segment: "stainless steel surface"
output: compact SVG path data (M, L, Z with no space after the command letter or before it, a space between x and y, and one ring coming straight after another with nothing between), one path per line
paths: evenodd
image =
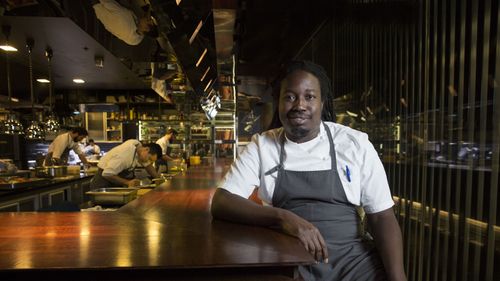
M27 180L20 181L18 180L5 177L5 183L4 181L0 181L0 190L11 190L30 187L32 188L35 187L39 187L50 183L50 180L48 179L34 178Z
M137 195L138 188L120 188L101 188L93 190L86 192L86 194L91 196L91 200L96 204L125 204L135 199Z
M59 177L63 177L67 175L67 166L45 166L41 167L36 167L35 170L35 174L37 177L50 178Z

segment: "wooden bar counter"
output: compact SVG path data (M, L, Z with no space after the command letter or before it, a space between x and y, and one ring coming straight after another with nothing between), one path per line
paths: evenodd
M298 278L297 266L315 262L297 239L269 229L213 220L209 211L210 203L216 186L229 166L227 162L217 161L216 165L191 167L185 174L179 175L114 212L30 213L0 213L0 279L5 280L34 280L164 280L293 280Z

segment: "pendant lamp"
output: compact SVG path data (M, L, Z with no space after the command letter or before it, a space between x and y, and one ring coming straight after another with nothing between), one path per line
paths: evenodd
M6 69L7 81L8 101L9 105L8 116L6 120L0 123L0 133L12 135L13 134L24 134L23 127L12 110L12 93L10 77L10 62L9 51L5 51L6 59ZM2 26L2 30L7 41L7 43L10 35L10 26Z
M52 49L48 46L45 53L48 63L49 86L49 113L46 119L45 124L45 132L48 133L56 133L58 132L60 128L60 124L57 117L54 112L52 106L53 83L53 80L51 68L51 61L53 54Z
M34 41L32 38L28 38L26 42L27 52L28 50L29 68L29 75L30 75L29 79L31 97L32 109L32 120L29 126L25 132L27 139L36 140L43 140L45 137L45 133L43 129L39 124L40 123L36 120L35 107L34 109L35 102L34 98L33 77L32 54L32 50L34 45Z

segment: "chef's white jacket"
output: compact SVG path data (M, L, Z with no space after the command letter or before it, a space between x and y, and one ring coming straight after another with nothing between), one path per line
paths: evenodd
M130 10L122 6L114 0L99 0L100 3L93 5L96 16L102 23L104 25L105 29L129 45L138 45L143 39L144 35L137 33L137 26L138 20L134 13Z
M74 142L73 138L71 136L71 132L67 132L59 135L55 138L49 146L48 150L48 154L52 152L52 158L55 158L60 159L63 153L66 149L71 149L78 155L83 154L83 152L78 142Z
M386 210L394 205L384 168L376 151L368 138L367 134L336 123L325 122L330 128L335 146L338 172L348 201L356 206L360 206L369 214ZM237 195L248 198L256 187L259 187L258 196L265 204L271 205L278 171L266 176L265 173L279 164L280 145L279 140L283 128L278 128L254 135L251 141L233 164L221 183L219 187ZM285 149L284 168L288 170L299 171L331 170L330 148L327 133L321 124L319 136L305 143L295 143L286 138L285 143ZM346 172L347 167L350 173L348 177Z
M102 176L110 176L117 175L123 171L137 167L146 167L150 165L150 162L144 163L139 163L136 153L136 148L140 145L140 141L134 139L130 139L108 151L99 161L97 166L103 170Z

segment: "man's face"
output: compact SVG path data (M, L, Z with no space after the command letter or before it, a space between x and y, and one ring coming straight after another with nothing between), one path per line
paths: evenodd
M299 143L308 141L317 136L320 130L321 116L323 105L319 80L312 74L308 72L300 70L296 70L288 75L282 82L279 100L279 117L282 123L288 138L293 141Z
M80 135L77 133L76 133L73 138L73 141L76 142L80 142L87 136Z
M142 149L138 149L138 158L139 162L143 163L150 162L155 162L157 159L157 155L155 154L150 154L150 150L149 147L143 147Z
M143 34L150 31L152 27L154 24L152 19L150 16L146 16L141 18L140 17L139 22L137 28L140 33Z

